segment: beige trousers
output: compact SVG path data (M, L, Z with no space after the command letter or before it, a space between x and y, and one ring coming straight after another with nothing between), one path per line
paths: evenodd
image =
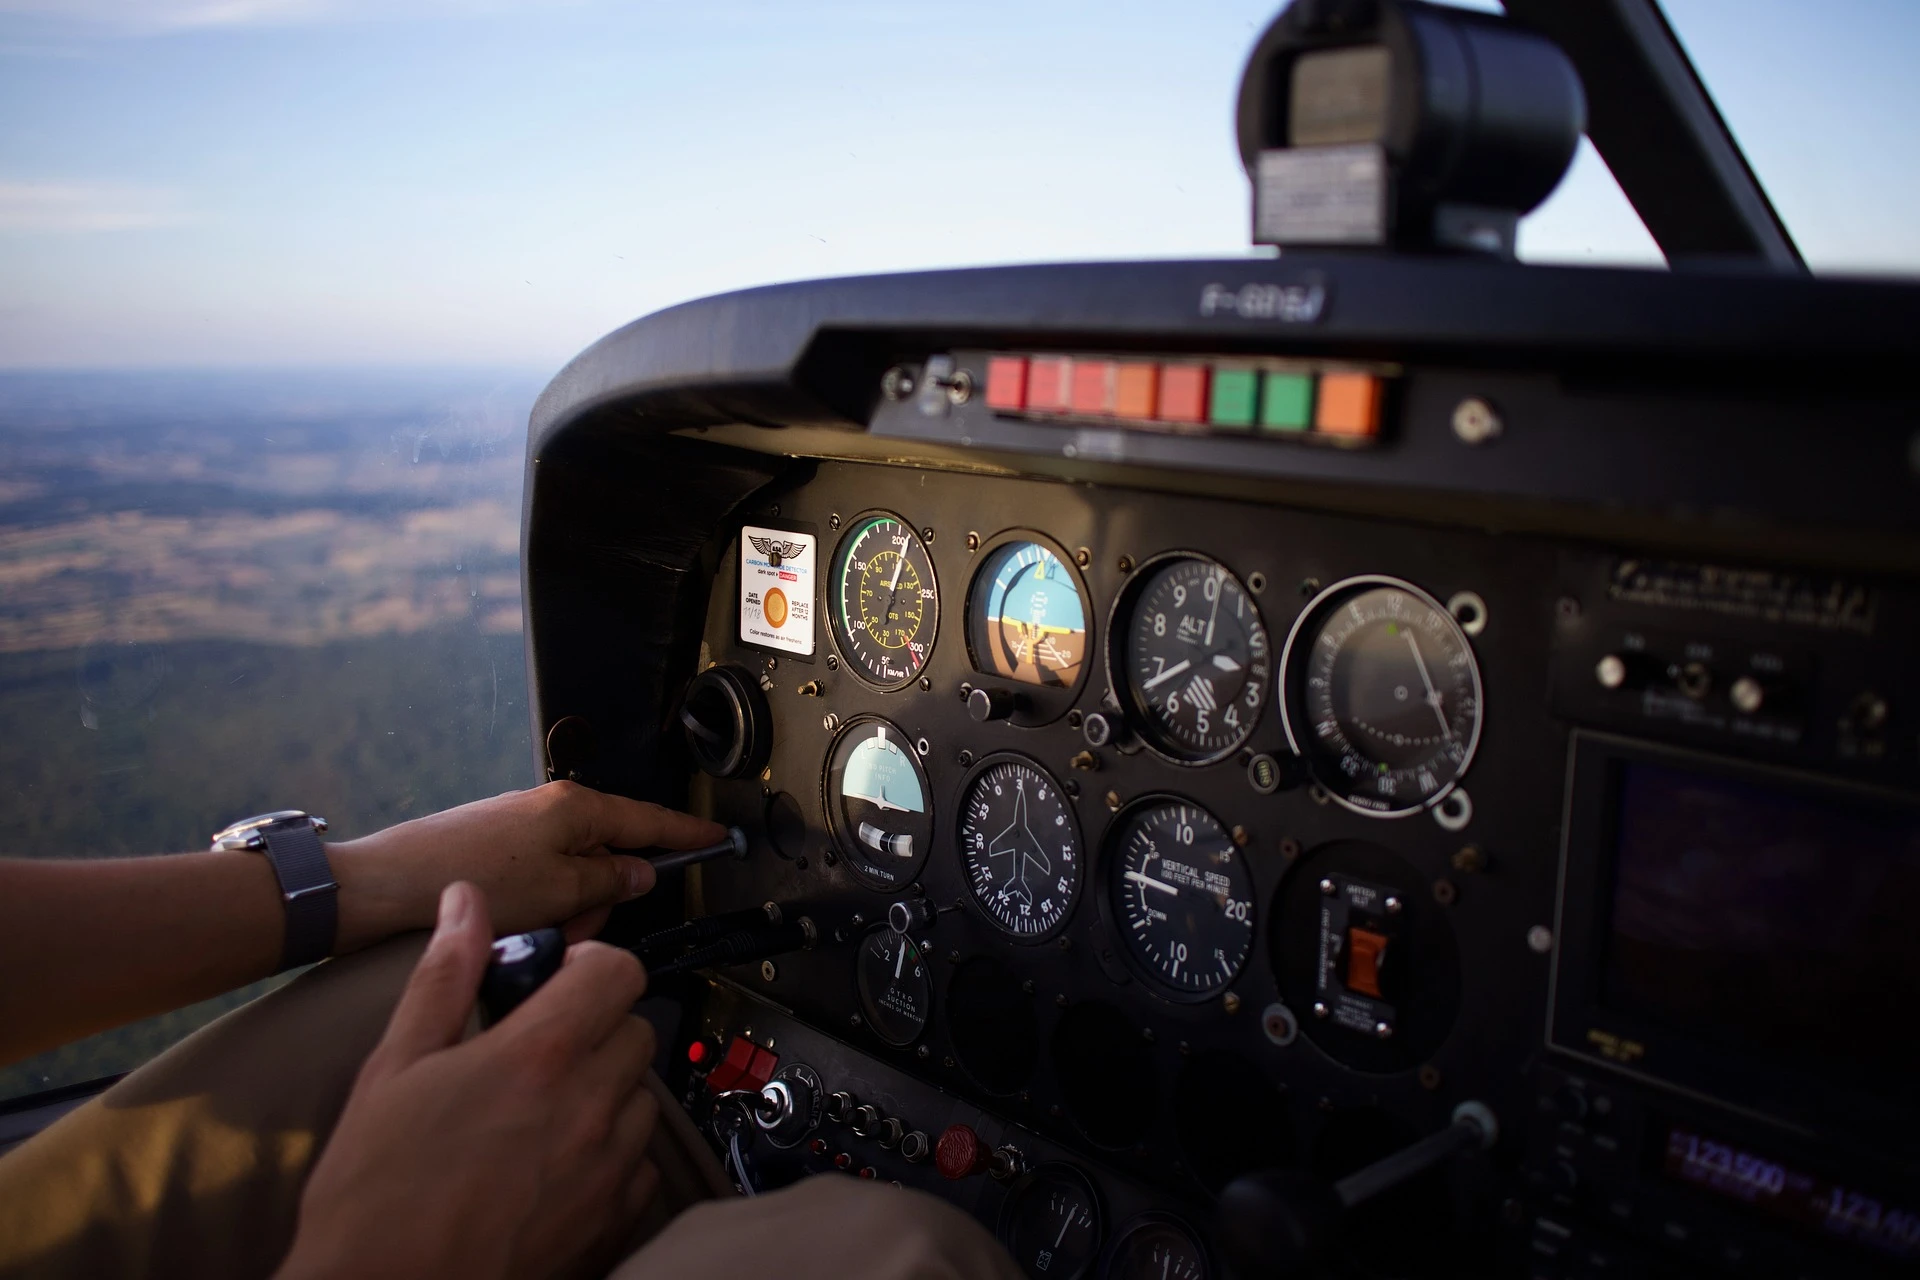
M327 963L210 1024L0 1159L0 1277L267 1277L278 1266L292 1239L301 1189L344 1104L359 1066L378 1039L425 940L418 934ZM761 1274L809 1280L959 1280L963 1277L1018 1280L1014 1263L977 1221L930 1195L837 1175L813 1177L792 1188L750 1199L736 1197L708 1147L656 1076L648 1084L662 1094L661 1125L649 1154L661 1170L661 1194L640 1235L647 1242L613 1273L618 1280Z

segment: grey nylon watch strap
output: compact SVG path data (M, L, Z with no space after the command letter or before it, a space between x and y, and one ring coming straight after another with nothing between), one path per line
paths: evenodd
M337 885L317 833L304 817L296 823L274 824L263 831L268 858L278 880L285 909L285 934L280 967L282 971L316 962L331 955L337 933Z

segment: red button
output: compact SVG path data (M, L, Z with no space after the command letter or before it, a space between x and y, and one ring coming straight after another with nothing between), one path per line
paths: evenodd
M955 1124L948 1127L941 1135L936 1145L935 1166L944 1178L958 1180L984 1171L991 1166L991 1153L972 1128L963 1124Z
M715 1093L734 1088L747 1087L742 1083L747 1077L748 1071L758 1050L742 1037L736 1035L730 1043L722 1060L707 1077L707 1089ZM751 1088L758 1089L761 1084L753 1084Z
M743 1082L739 1087L760 1090L770 1081L778 1065L779 1057L769 1050L755 1047L752 1059L746 1070Z
M871 1166L864 1166L858 1172L858 1176L863 1179L873 1179L877 1178L877 1170Z
M809 1150L816 1155L822 1155L826 1153L829 1145L824 1138L813 1138L809 1144Z
M1027 383L1027 408L1047 412L1066 412L1071 406L1071 372L1073 361L1064 357L1035 357L1030 361Z
M686 1053L687 1059L690 1064L697 1066L705 1062L710 1052L709 1045L703 1040L694 1040L688 1046Z
M995 356L988 360L986 399L988 405L995 410L1017 411L1026 407L1028 361L1022 356Z
M849 1168L853 1163L852 1158L849 1153L842 1152L834 1155L832 1162L836 1167L843 1170Z
M1163 365L1160 373L1157 418L1168 422L1201 423L1206 419L1208 370L1204 365Z
M1113 361L1079 359L1073 362L1070 399L1073 413L1089 415L1108 415L1112 413L1117 366Z

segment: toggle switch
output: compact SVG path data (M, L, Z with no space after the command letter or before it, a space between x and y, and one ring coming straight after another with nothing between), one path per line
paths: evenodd
M1349 989L1376 999L1384 998L1381 985L1382 969L1385 963L1389 940L1387 936L1362 927L1355 926L1348 928L1347 962L1345 984Z

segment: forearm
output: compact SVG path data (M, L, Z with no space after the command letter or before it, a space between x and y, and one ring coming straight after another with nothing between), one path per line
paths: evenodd
M207 999L270 975L280 966L285 918L274 872L264 855L241 852L199 852L142 858L101 860L0 860L0 1063L8 1062L100 1030ZM431 920L432 889L405 885L350 846L329 846L329 858L340 886L337 952L356 950L409 925Z

